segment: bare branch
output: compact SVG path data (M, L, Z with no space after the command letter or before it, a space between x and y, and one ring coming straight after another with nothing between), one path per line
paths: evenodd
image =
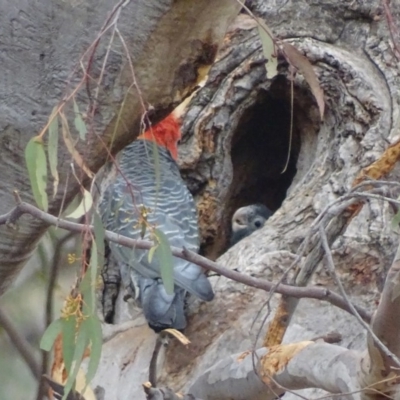
M308 248L310 252L292 282L296 286L306 286L322 258L324 253L320 243L318 232L319 227L324 226L328 226L328 231L329 241L332 241L340 230L344 222L337 224L336 228L329 224L333 217L338 217L354 203L371 199L386 201L397 206L400 204L398 200L379 194L388 192L386 186L399 188L399 182L372 180L369 179L358 184L348 193L335 200L326 206L315 219L311 225L309 231L300 248L297 257L280 279L278 283L281 283L288 273L298 262ZM263 344L264 347L280 344L289 325L299 302L299 298L283 295L274 318L269 325ZM359 192L360 189L368 190L374 187L376 193L366 192ZM272 287L271 294L276 290Z
M163 340L162 331L157 337L155 345L152 356L150 361L149 372L149 381L152 386L155 387L157 386L157 366L158 356L161 349L163 345Z
M27 340L23 337L20 334L13 324L0 308L0 324L3 328L9 337L11 341L26 363L33 375L37 380L40 380L41 374L41 369L34 356L33 349Z
M312 387L324 389L332 393L355 392L349 399L362 399L356 393L362 389L359 384L358 376L361 354L341 347L321 342L317 343L307 341L292 344L275 346L269 349L263 348L257 350L255 355L256 363L256 370L254 370L252 360L252 353L243 353L230 356L222 360L206 371L196 380L189 390L189 393L202 399L237 400L246 398L257 400L270 400L274 399L285 391L283 387L295 390Z
M389 31L393 46L393 51L398 61L400 60L400 49L399 45L397 41L399 38L399 32L393 18L392 12L391 12L388 0L382 0L382 1L384 8L386 18L388 25Z
M267 280L252 277L221 266L210 260L184 248L181 249L171 246L172 254L176 257L181 258L194 263L202 267L213 271L225 277L252 287L268 291L274 288L276 292L297 298L311 298L326 301L348 312L351 310L345 299L328 289L319 287L298 287L280 284L277 285ZM80 224L60 219L41 210L32 205L22 202L8 213L0 217L0 225L7 223L11 223L15 224L19 217L24 214L29 214L43 221L49 225L53 225L73 232L93 232L93 226ZM129 247L134 247L149 250L155 243L143 240L135 240L106 230L105 235L107 240ZM355 307L364 320L369 322L371 317L367 311L359 307Z
M65 243L76 234L73 232L69 232L65 236L58 241L55 247L52 263L50 270L49 277L46 300L46 310L45 329L49 326L53 320L53 310L54 290L58 275L59 265L63 247ZM49 363L49 353L46 351L42 351L42 357L41 376L45 375L48 371L47 371ZM43 397L46 389L43 378L40 382L36 399L41 400Z
M174 393L171 389L167 388L165 388L161 389L152 387L151 383L150 382L146 382L146 383L142 385L145 393L146 395L147 400L202 400L189 394L182 397L181 395Z
M379 304L371 324L373 331L376 335L387 347L391 349L391 353L385 352L380 346L376 346L370 339L368 342L368 347L371 360L372 369L371 373L381 373L384 368L387 375L392 374L394 367L394 360L398 365L398 359L400 355L400 320L399 316L400 310L400 245L391 266L387 274L385 283ZM375 358L381 356L381 361Z
M279 282L281 282L286 275L296 264L308 249L308 253L304 260L303 265L299 268L292 281L293 287L303 287L307 286L314 273L323 257L323 250L321 247L317 229L321 225L328 225L329 221L334 217L338 217L347 207L355 202L355 198L350 195L345 195L327 205L323 211L317 216L311 225L309 231L302 244L295 261L292 263ZM300 298L284 294L281 299L277 311L266 332L263 343L263 347L268 347L282 343L285 333L297 308ZM337 224L331 224L329 230L329 235L331 241L340 230L342 223Z
M320 225L320 232L322 245L326 254L328 268L330 273L333 277L342 295L346 300L352 310L353 315L355 316L357 320L367 331L381 351L388 357L391 358L400 368L400 359L392 352L386 347L373 331L370 327L358 314L358 313L352 304L336 271L331 251L328 242L324 228ZM387 281L384 287L386 288Z

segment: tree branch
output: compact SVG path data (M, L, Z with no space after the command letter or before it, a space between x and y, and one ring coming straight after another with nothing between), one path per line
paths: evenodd
M330 273L333 277L342 295L347 301L347 302L352 309L352 313L356 318L361 325L366 329L368 333L373 339L376 345L383 353L387 357L393 360L397 365L397 367L400 367L400 359L391 351L384 345L380 339L366 322L358 315L357 311L352 304L337 273L335 267L331 251L328 242L324 228L320 225L320 233L322 246L324 250L326 255L328 268ZM386 281L385 286L386 290L385 293L390 292L391 294L391 291L387 289L388 281ZM396 336L396 349L398 345L398 336ZM393 314L395 317L397 309L393 309ZM396 260L392 265L397 265Z
M26 363L33 375L37 380L40 380L41 374L41 369L34 356L32 348L25 338L21 336L10 320L0 308L0 324L3 328L9 337L11 341Z
M50 325L53 320L53 310L54 290L58 275L59 265L63 247L66 242L74 236L74 232L69 232L57 242L55 248L51 267L50 267L46 301L45 329ZM42 357L41 375L44 376L47 372L49 361L49 352L45 351L41 351ZM44 379L41 379L39 385L36 399L41 400L44 396L45 390L46 388Z
M344 298L326 288L316 287L298 287L281 284L277 285L270 281L249 276L224 267L198 254L183 248L181 249L171 246L171 251L173 256L184 259L221 275L235 281L249 286L267 291L273 289L278 293L297 298L310 298L326 301L350 313L352 309ZM6 214L0 216L0 225L5 224L14 225L23 214L29 214L47 224L78 233L90 231L94 232L93 226L80 224L60 219L39 209L34 206L24 202L20 202L15 208ZM105 231L105 238L110 241L129 247L135 247L141 249L149 249L154 246L154 242L143 240L135 240L109 231ZM368 323L372 316L364 309L355 305L354 307L361 317Z
M305 341L291 344L275 346L269 349L262 347L255 352L255 370L252 363L253 353L241 353L229 356L216 364L203 373L188 390L190 394L203 399L236 400L242 399L271 400L284 393L286 388L295 390L313 387L323 389L331 393L358 392L361 388L357 376L359 368L360 353L330 344L310 341ZM355 394L346 398L353 399L362 399Z
M383 350L379 344L375 345L375 341L369 339L376 339L372 336L368 338L368 348L371 360L371 375L382 373L383 368L387 375L392 374L394 369L398 369L400 352L400 320L399 316L400 310L400 244L392 264L387 274L384 287L381 296L379 304L373 318L371 325L373 331L376 335L387 347L391 349L390 353Z
M323 256L324 252L321 246L318 230L323 226L327 226L327 235L331 242L340 231L348 219L344 219L336 224L329 224L333 217L339 217L343 212L356 203L370 199L386 201L394 205L399 206L399 201L383 195L387 192L387 187L392 187L399 188L399 183L392 181L378 181L369 179L362 182L352 188L350 192L343 195L333 201L322 210L310 226L309 230L300 247L296 258L280 279L279 284L286 277L289 271L297 265L308 248L308 253L303 264L293 279L292 284L296 286L306 286L310 280ZM263 343L264 347L280 344L289 325L299 302L299 297L283 295L280 301L273 320L269 324ZM374 192L359 192L362 189L371 191L371 187ZM263 319L266 320L267 316Z

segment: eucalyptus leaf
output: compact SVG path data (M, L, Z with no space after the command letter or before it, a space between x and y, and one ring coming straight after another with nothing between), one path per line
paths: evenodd
M173 265L173 258L169 241L166 235L159 229L155 229L154 233L159 243L155 251L155 256L159 259L160 267L160 271L162 280L167 293L172 295L174 292Z
M47 183L47 162L42 137L36 136L29 141L25 149L25 158L32 190L34 198L39 208L47 212L48 208L48 199L46 191Z
M40 347L41 349L46 351L50 351L53 346L55 341L60 333L61 333L62 327L62 323L61 319L56 319L58 320L53 321L47 328L42 337L40 343Z

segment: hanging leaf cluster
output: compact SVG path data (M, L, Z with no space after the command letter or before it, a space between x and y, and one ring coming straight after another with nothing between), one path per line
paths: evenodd
M54 199L57 192L59 183L58 162L59 127L61 126L62 137L67 148L76 164L92 179L94 175L85 163L81 155L77 150L69 126L68 121L61 107L55 106L50 116L48 123L40 134L30 139L25 149L25 159L33 195L36 203L38 207L47 212L48 210L48 195L47 191L48 177L48 168L53 180L53 186L52 195ZM75 116L74 121L75 130L79 133L80 140L86 140L87 128L75 99L73 99L73 108ZM47 147L44 138L46 131L48 134ZM88 203L88 196L84 194L84 201ZM86 207L87 211L91 207Z
M104 250L105 231L100 216L95 212L93 216L94 236L89 264L80 284L66 300L61 317L53 322L47 329L42 338L40 346L44 351L50 351L58 338L61 336L62 348L62 357L67 377L64 388L63 400L67 397L69 392L74 389L75 381L81 369L81 363L85 356L89 357L88 367L85 379L87 386L93 378L100 362L102 343L102 337L101 324L96 312L96 289L99 277L99 271L98 266L104 264Z

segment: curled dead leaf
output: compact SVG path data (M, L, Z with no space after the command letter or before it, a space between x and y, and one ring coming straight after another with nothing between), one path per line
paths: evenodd
M189 339L184 335L180 332L175 329L166 329L162 331L170 334L179 340L183 345L187 345L191 343Z
M297 48L290 44L286 42L282 42L281 44L283 52L286 57L288 62L296 68L303 76L309 85L312 93L314 96L317 102L320 114L321 121L323 120L324 114L325 105L324 98L324 92L320 86L319 81L316 75L310 62Z
M148 380L146 383L145 381L142 385L144 389L149 389L153 386L152 385Z

